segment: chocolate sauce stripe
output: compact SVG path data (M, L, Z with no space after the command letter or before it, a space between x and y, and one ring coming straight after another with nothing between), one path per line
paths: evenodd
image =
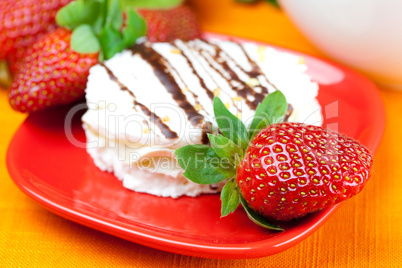
M164 60L163 62L168 69L171 74L175 73L185 87L189 89L189 87L175 67L167 60L166 61ZM195 103L195 104L199 106L201 110L202 110L208 115L210 115L205 109L199 101L198 95L193 92L194 91L189 90L188 92L193 96Z
M185 112L189 121L191 122L193 126L198 126L204 121L204 116L198 113L195 109L188 101L185 95L184 95L176 81L166 66L163 61L165 58L152 48L147 46L143 43L136 46L132 49L132 53L137 53L146 61L151 65L156 76L165 87L172 97L176 102L181 109Z
M197 50L197 48L194 48L198 53L199 57L204 58L205 62L217 73L224 79L225 79L229 87L233 88L231 84L230 83L229 79L226 78L222 73L222 72L212 65L212 62L203 55L202 56L202 52L203 52L201 48ZM210 77L215 83L220 90L227 95L231 99L232 103L237 110L241 113L242 111L237 105L229 93L227 92L222 88L219 85L210 73L203 65L199 60L200 65L202 66L204 70ZM189 48L191 52L191 50L192 48ZM245 101L247 102L248 100L246 99Z
M177 139L178 137L177 133L173 131L165 124L163 122L157 115L152 112L144 105L135 101L138 106L142 109L143 113L150 117L151 122L152 122L159 127L162 133L166 138L171 139Z
M253 70L249 71L246 70L239 64L225 51L217 45L209 42L205 40L201 40L204 42L211 45L216 49L217 53L222 54L227 58L233 62L240 70L251 78L255 78L259 76L263 76L267 82L269 84L275 88L275 87L268 79L265 74L261 70L259 66L256 62L251 59L241 44L231 41L233 43L239 46L240 50L241 49L249 63L252 69ZM265 94L269 94L269 92L267 88L261 85L260 84L261 92Z
M222 72L212 65L212 63L209 59L205 57L200 53L199 55L204 58L207 63L215 72L220 74L222 78L224 78L229 86L229 87L233 89L234 88L230 81L222 74ZM218 84L217 85L223 93L224 93L230 98L233 105L241 114L242 110L242 109L238 107L238 106L229 93L227 92L222 88L220 88ZM251 104L251 102L247 99L245 99L245 102ZM238 95L236 90L233 91L237 93L235 94ZM211 77L213 76L209 74ZM228 74L229 76L231 75L229 74ZM207 53L209 52L204 52Z
M193 56L207 75L209 76L211 80L215 83L216 87L215 89L218 89L227 95L232 101L232 103L240 113L241 112L243 111L238 107L233 99L232 99L231 95L222 88L220 87L218 83L212 75L207 69L204 65L198 58L202 57L203 58L204 58L208 65L212 68L213 68L207 60L198 52L198 57L194 56L194 51L195 49L191 47L186 43L183 43L183 44ZM221 74L220 72L216 70L217 72ZM214 93L213 96L215 96ZM213 100L213 99L214 98L210 99Z
M260 75L264 77L268 84L272 86L275 90L278 90L276 86L270 81L266 75L261 69L261 68L258 63L251 59L244 47L241 44L234 42L236 44L240 47L247 59L252 67L252 72L256 74L256 75Z
M118 79L114 74L104 63L100 63L101 66L104 67L108 74L111 80L118 84L121 90L126 91L133 97L134 101L134 109L137 111L135 107L139 106L142 112L149 117L151 122L156 125L160 129L162 134L168 139L177 139L178 137L177 133L173 131L165 124L163 122L158 116L149 110L146 106L141 103L137 101L135 94L131 91L120 81Z
M234 90L236 91L238 95L244 99L246 103L251 109L255 110L258 104L263 100L266 95L257 92L240 79L237 74L230 66L226 60L221 57L220 52L223 51L220 47L206 41L202 41L214 47L216 52L215 55L211 55L208 51L202 49L202 47L198 47L199 50L204 51L204 53L208 53L214 61L222 66L226 73L231 77L231 82L226 78L224 78L228 80L228 83L232 85ZM255 98L254 101L249 101L247 97L250 95ZM239 83L243 87L236 87L233 82ZM219 72L212 64L209 60L210 66ZM220 72L222 76L224 75Z
M258 63L251 59L246 51L242 45L236 42L233 42L236 44L241 48L244 54L252 67L253 71L263 76L269 85L271 85L275 90L279 90L278 89L268 78L264 72L262 72L261 68ZM291 104L288 104L288 107L287 112L284 119L285 123L289 118L290 116L293 112L293 108ZM267 93L268 95L268 90Z
M213 100L214 96L214 94L209 89L206 85L204 81L198 73L195 68L192 62L183 50L179 49L176 45L173 45L175 48L180 50L182 55L186 61L188 65L191 69L193 74L197 77L200 84L202 88L203 88L210 99Z
M222 88L221 88L219 84L215 79L211 73L207 70L204 65L198 58L202 57L203 58L204 58L208 65L211 67L210 63L207 62L207 59L200 54L196 54L199 56L197 57L194 56L195 60L199 63L201 67L204 71L210 78L215 84L216 85L215 89L219 89L220 90L224 93L231 98L231 95ZM187 44L184 44L188 49L190 53L194 54L193 50L196 50L192 48ZM222 74L219 72L218 72L218 73Z

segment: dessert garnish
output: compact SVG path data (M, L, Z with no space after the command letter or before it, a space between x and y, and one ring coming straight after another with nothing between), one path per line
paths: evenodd
M221 217L229 215L241 204L252 221L265 228L276 230L284 230L269 220L288 221L339 203L359 193L369 178L372 162L372 158L368 150L356 141L339 133L316 126L305 125L300 123L280 123L285 116L287 104L285 97L279 90L268 95L258 107L249 129L235 116L230 113L218 97L214 99L214 112L219 128L219 132L208 135L211 146L203 145L188 145L177 149L175 153L180 165L185 171L183 175L192 181L201 184L212 184L227 181L221 192Z

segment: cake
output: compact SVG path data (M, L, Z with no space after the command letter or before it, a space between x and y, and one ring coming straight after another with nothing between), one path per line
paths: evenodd
M258 104L266 95L279 89L284 93L289 104L288 113L285 120L293 122L302 122L314 125L322 125L321 108L316 99L319 88L306 73L307 68L302 57L279 51L273 48L249 42L238 43L230 40L209 39L209 40L198 39L191 41L178 40L168 43L152 43L142 40L132 48L119 53L112 58L91 68L86 91L87 110L82 119L87 139L87 150L97 167L103 171L111 172L122 182L124 187L136 191L164 197L195 196L206 193L215 193L221 190L223 184L209 185L195 184L184 177L174 155L175 149L190 144L208 144L207 134L216 132L217 128L213 113L212 101L215 96L219 96L229 110L243 121L246 125L250 124Z

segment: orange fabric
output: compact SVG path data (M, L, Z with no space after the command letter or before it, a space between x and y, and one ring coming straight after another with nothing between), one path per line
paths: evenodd
M87 228L54 215L46 210L26 196L12 183L5 166L5 155L8 144L13 134L24 119L24 115L14 112L8 107L5 90L0 91L0 267L7 267L287 267L402 267L402 187L399 182L402 177L402 156L400 152L402 145L397 143L402 135L402 92L381 90L387 113L387 126L384 137L375 158L375 169L372 179L363 192L343 205L327 223L311 236L293 248L273 256L251 260L215 260L195 258L167 253L142 246ZM264 3L249 6L238 4L233 0L192 0L191 4L196 8L204 30L220 32L269 42L316 55L321 55L294 27L282 12Z

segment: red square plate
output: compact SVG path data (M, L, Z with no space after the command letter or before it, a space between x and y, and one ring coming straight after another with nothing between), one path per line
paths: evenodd
M8 170L13 180L22 191L51 211L63 217L98 230L147 246L175 253L201 257L234 259L262 257L280 252L296 244L308 236L328 219L338 206L331 207L297 220L282 224L285 232L275 232L263 229L249 221L244 211L239 208L233 215L220 219L220 195L204 195L196 198L182 197L178 199L164 198L129 191L111 174L100 171L83 148L76 147L65 137L64 120L69 107L59 107L51 110L36 113L29 116L16 133L10 144L7 157ZM359 74L339 65L286 49L277 48L293 54L303 56L308 67L308 74L320 85L319 98L324 118L324 126L336 128L341 132L359 140L374 152L379 144L385 126L385 114L382 101L375 85ZM85 137L78 115L73 121L71 132L78 142L85 142ZM227 36L208 34L207 36L237 39Z

